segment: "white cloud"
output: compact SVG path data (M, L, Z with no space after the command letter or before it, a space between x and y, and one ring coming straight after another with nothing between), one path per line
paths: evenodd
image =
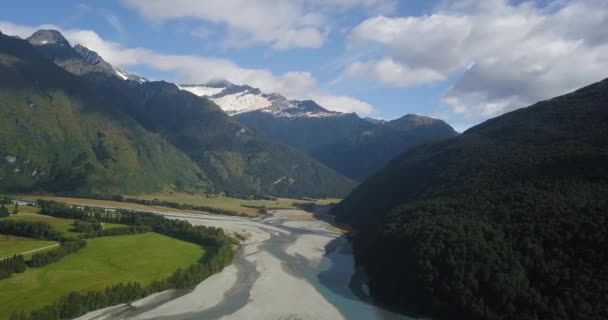
M108 11L102 11L101 14L112 27L114 30L120 33L124 33L125 29L119 18L114 14Z
M370 78L375 80L382 84L393 86L404 87L423 84L438 81L444 79L444 75L436 70L427 68L419 68L415 69L397 62L390 58L384 58L379 60L364 62L356 62L349 65L343 73L343 77L350 79L357 78Z
M98 53L106 60L114 65L123 67L128 66L142 65L156 70L174 73L179 82L186 83L203 83L210 80L223 79L239 84L246 84L257 87L266 92L277 92L294 99L314 99L327 109L345 112L357 112L363 114L367 114L373 111L373 106L351 97L333 95L319 88L318 84L310 72L288 72L277 75L266 69L252 69L244 68L229 60L220 58L207 57L196 55L174 55L161 53L144 48L133 48L125 47L117 43L105 40L99 36L96 32L89 30L62 29L52 25L38 26L26 26L18 25L8 22L0 21L0 31L10 35L18 35L24 39L40 28L58 29L68 40L73 45L80 44Z
M330 12L338 10L346 10L359 7L377 12L389 12L394 6L394 0L293 0L289 1L283 0L175 0L171 1L155 0L123 0L126 6L135 10L141 15L153 21L162 21L190 18L198 20L202 22L216 24L226 28L227 35L224 41L224 45L240 47L253 45L259 43L266 44L277 50L283 50L293 48L318 48L323 45L332 26Z
M471 119L481 119L497 115L534 102L570 91L608 76L608 2L591 0L552 3L545 7L539 7L530 2L512 6L507 0L463 1L450 1L439 8L432 15L390 18L382 16L367 19L353 29L349 36L349 44L353 49L375 47L381 58L375 57L368 61L356 62L345 68L343 77L368 77L382 84L400 87L412 86L453 77L457 79L443 96L442 101L451 107L453 111Z

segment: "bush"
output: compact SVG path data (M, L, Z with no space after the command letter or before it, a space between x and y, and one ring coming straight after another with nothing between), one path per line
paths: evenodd
M26 268L23 257L22 255L15 255L15 256L3 258L0 262L0 279L4 279L10 277L12 273L20 273L24 272Z
M9 209L3 204L1 205L0 206L0 218L4 217L8 217L10 214Z
M46 240L59 240L62 236L47 223L22 221L7 220L0 220L0 234L4 234L25 237Z
M58 249L43 252L35 253L32 257L30 261L28 261L28 265L34 268L41 267L60 260L69 254L74 253L85 247L86 247L86 241L82 240L76 240L74 241L69 241L62 243Z

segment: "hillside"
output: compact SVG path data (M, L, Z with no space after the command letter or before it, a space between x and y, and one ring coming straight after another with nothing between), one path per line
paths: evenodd
M372 127L374 124L359 118L355 113L347 114L328 110L311 100L302 101L289 99L277 93L263 93L260 89L245 85L238 85L225 81L213 81L208 83L199 85L179 85L180 89L211 100L237 121L247 127L258 129L275 139L309 154L314 150L327 145L332 144L357 134Z
M344 196L356 185L352 181L342 176L299 151L271 139L257 130L246 128L226 115L218 106L206 99L200 98L191 93L180 90L173 84L162 82L151 82L140 84L131 81L126 87L120 80L109 79L99 88L120 92L133 101L130 105L128 112L149 130L160 134L193 159L207 174L218 189L233 195L246 195L263 193L291 197L309 197Z
M107 109L118 109L147 130L178 148L196 163L210 183L213 192L237 196L249 196L257 194L266 194L289 197L343 197L354 187L355 183L321 164L303 153L273 140L261 133L244 127L224 113L215 103L178 88L175 84L164 82L150 82L112 67L94 52L83 47L72 48L59 32L41 30L28 39L41 52L71 73L81 75L81 79L95 89L97 95L105 97ZM45 42L39 41L42 36Z
M395 157L413 146L423 143L452 137L457 134L451 126L440 120L422 116L409 114L400 118L390 121L373 125L368 130L363 130L312 151L312 156L329 167L357 181L362 181L381 168ZM364 122L372 124L365 120L359 119Z
M447 124L440 120L422 116L408 115L392 121L381 121L373 119L362 119L354 113L344 113L329 111L313 101L290 100L277 93L267 94L256 88L246 85L236 85L226 81L214 81L206 84L196 85L181 84L180 89L211 100L234 119L246 127L258 129L273 138L306 153L332 169L356 181L362 181L383 166L394 157L415 145L426 142L454 136L456 132Z
M608 203L608 79L563 96L541 102L485 122L452 139L417 147L403 154L362 184L333 210L339 220L354 225L359 231L355 238L355 250L358 261L368 273L371 293L377 300L402 310L432 315L437 318L498 319L604 319L608 317L608 246L606 214Z
M314 151L325 146L335 144L350 137L358 135L359 133L372 127L373 124L361 119L355 114L341 114L333 116L321 117L278 117L268 112L256 111L237 114L233 116L235 120L248 127L260 129L270 136L292 146L310 154Z
M150 133L119 110L124 106L118 105L108 109L104 95L98 95L78 78L66 72L41 55L26 41L0 35L0 192L37 191L42 190L46 191L77 194L108 194L153 192L167 189L198 190L209 190L209 183L199 168L185 155L156 135Z

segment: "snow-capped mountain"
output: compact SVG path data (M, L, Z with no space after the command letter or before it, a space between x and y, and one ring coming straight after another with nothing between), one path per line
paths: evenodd
M196 95L210 99L222 108L228 115L233 115L255 111L263 112L278 117L328 117L344 115L343 113L335 112L327 110L310 100L301 101L297 100L290 100L279 94L275 93L270 94L264 93L260 90L247 85L238 85L225 81L214 81L201 85L195 85L183 84L177 86L182 90L188 91Z
M27 39L32 45L45 49L41 51L56 63L75 75L94 74L116 77L123 80L130 80L142 83L147 81L147 79L124 71L111 65L95 52L79 44L73 47L70 44L61 33L55 30L39 30Z
M41 45L54 44L67 47L71 47L69 43L63 36L61 33L55 30L38 30L27 39L31 44L36 45Z

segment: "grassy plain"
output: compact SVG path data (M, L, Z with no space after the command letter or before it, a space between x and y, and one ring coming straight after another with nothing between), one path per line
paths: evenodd
M205 206L234 211L252 216L258 215L258 210L251 207L258 207L265 206L269 209L295 209L293 202L304 203L314 203L320 205L325 205L333 203L338 203L341 199L332 198L320 199L310 199L304 200L300 199L278 198L275 200L256 200L244 199L221 196L207 196L198 194L176 193L159 193L136 196L125 196L128 198L134 198L148 200L159 199L157 200L200 206ZM20 199L37 200L37 199L58 201L74 205L91 206L114 208L126 208L136 210L166 210L182 212L196 212L194 211L154 206L148 206L134 203L103 200L37 195L16 195L12 198Z
M47 241L13 236L0 234L0 258L2 258L45 247L55 244L57 243L53 241Z
M278 198L275 200L260 200L244 199L221 196L214 196L208 197L204 195L197 194L177 193L170 194L162 193L157 194L151 194L135 197L139 199L151 200L158 199L158 200L202 206L206 206L223 209L246 213L249 215L257 215L257 209L247 207L258 207L265 206L269 209L295 209L293 202L304 203L315 203L321 205L340 202L340 199L334 199L330 198L324 199L315 199L307 200L284 198Z
M19 214L10 216L4 219L9 219L21 221L38 222L42 222L50 224L54 229L62 233L67 236L74 236L80 234L75 232L74 231L74 220L68 219L59 218L33 213L20 212ZM103 226L108 229L122 227L125 225L109 223L104 223Z
M73 291L103 290L110 285L136 281L146 285L156 280L164 279L173 273L179 267L187 267L201 258L204 253L201 247L195 244L184 242L154 233L136 235L104 237L87 240L87 247L76 253L67 256L60 261L41 268L32 268L21 274L17 274L8 279L0 280L0 319L8 319L14 311L29 311L52 303L59 297Z

